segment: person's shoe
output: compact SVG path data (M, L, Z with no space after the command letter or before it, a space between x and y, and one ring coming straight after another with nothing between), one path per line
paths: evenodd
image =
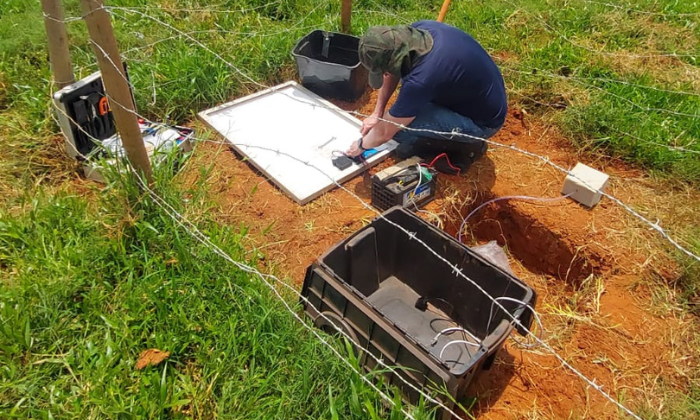
M409 143L399 143L395 150L397 158L402 160L407 159L415 155L415 148L413 144Z
M455 165L452 161L448 159L447 155L444 155L434 161L433 166L437 171L449 175L459 175L464 173L462 166Z
M473 164L475 162L483 156L484 156L488 148L488 144L485 142L481 142L481 143L468 148L466 148L457 153L447 153L447 155L450 159L450 163L452 166L460 169L459 174L462 175L466 173ZM452 167L450 170L454 170Z
M406 159L416 155L423 158L425 163L429 163L433 162L433 167L440 172L451 175L462 174L466 173L472 164L486 153L488 146L487 142L462 142L450 140L427 138L419 138L417 141L409 144L403 143L399 144L396 149L398 159ZM438 160L434 159L442 154L446 154Z

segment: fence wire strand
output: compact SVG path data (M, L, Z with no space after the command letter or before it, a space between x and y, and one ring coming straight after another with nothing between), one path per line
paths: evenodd
M224 144L267 150L296 161L314 169L331 180L336 186L360 202L365 208L377 214L380 218L402 231L411 240L415 240L436 257L451 268L454 274L464 279L474 286L512 319L512 323L524 329L530 336L550 353L564 366L620 409L637 420L642 419L607 393L595 381L588 378L570 364L544 341L524 327L516 317L505 309L497 299L492 296L478 284L427 244L413 232L389 220L366 203L361 198L338 182L329 174L310 163L284 152L259 146L229 141ZM296 289L274 276L262 273L256 269L233 259L216 245L181 214L149 188L137 172L131 168L139 184L161 208L191 235L215 253L249 274L254 274L270 288L286 307L290 313L347 364L384 399L395 405L394 401L379 389L315 331L298 316L268 279L274 280L305 300ZM169 29L192 42L232 68L235 72L249 82L260 88L269 88L258 82L191 35L195 32L185 32L140 10L148 10L148 6L142 9L111 6L107 10L111 12L115 10L137 14ZM483 141L494 146L509 149L533 158L538 159L566 174L577 178L574 174L545 157L511 145L502 144L491 140L456 132L443 132L432 130L418 129L397 125L404 130L448 136L459 136L475 140ZM687 250L665 232L658 223L653 223L622 201L603 191L598 191L607 198L616 203L635 217L650 226L675 247L697 261L700 261L700 257ZM91 41L128 82L127 78L99 45ZM430 401L442 406L456 416L451 410L420 389L414 388ZM110 97L111 102L142 118L136 111L116 102ZM351 340L342 330L331 321L327 320L341 333ZM361 117L368 116L354 111L350 114ZM402 408L403 414L412 419L412 415ZM385 367L389 367L380 359L374 359ZM381 118L382 121L396 125L391 121ZM318 104L311 104L299 99L299 101L318 107ZM682 115L696 117L696 115L678 113ZM195 9L180 9L174 11L186 11ZM211 10L200 10L215 13L219 13ZM194 141L208 141L195 138ZM359 343L352 342L360 349ZM401 376L396 375L409 385ZM579 179L585 185L589 185L584 181ZM680 56L672 52L672 56ZM561 36L569 42L568 38Z
M396 126L403 130L420 133L426 133L441 136L454 136L461 137L472 140L482 141L497 147L512 150L530 157L535 158L552 167L558 170L567 176L571 177L590 189L606 197L624 209L629 213L652 228L677 249L700 263L700 257L683 246L669 235L660 225L660 219L653 223L630 206L608 193L592 186L588 182L569 170L551 161L548 157L539 155L513 145L508 145L484 138L456 131L448 132L426 129L416 129L382 118L378 118L379 120ZM287 95L287 96L300 103L319 108L324 108L336 111L337 107L323 105L306 101L302 99ZM127 108L117 102L114 103L141 118L144 118L132 109ZM365 118L369 116L356 111L349 111L350 114ZM109 58L104 50L98 46L101 51L107 58L112 65L116 67L115 63ZM271 87L255 82L258 86L269 89ZM245 75L248 79L252 80L249 75ZM127 82L130 83L126 77L122 75ZM109 97L111 103L114 99Z
M229 141L228 144L270 151L281 156L285 156L317 171L322 175L326 177L339 188L354 198L364 207L389 224L403 232L410 240L414 240L450 268L454 274L466 280L476 288L496 306L504 312L512 321L516 325L528 334L534 341L545 349L559 361L561 365L568 369L608 400L637 420L643 420L629 409L613 398L598 385L595 380L591 380L570 364L551 347L536 334L532 332L526 327L498 301L498 299L489 294L485 289L465 274L462 269L453 264L428 245L413 232L388 219L375 209L366 203L356 194L338 182L329 174L309 162L298 158L288 153L273 149L244 143L234 143ZM438 406L451 412L449 408L409 382L397 375L400 380L416 390L427 399L432 402L437 401ZM240 268L245 265L227 256L225 258ZM330 320L327 320L352 342L355 342ZM140 183L145 185L139 174L135 173ZM299 292L292 288L296 295L305 300ZM383 366L388 367L385 363L371 355ZM125 107L126 111L135 112ZM277 278L283 284L287 284ZM451 414L456 415L453 411Z

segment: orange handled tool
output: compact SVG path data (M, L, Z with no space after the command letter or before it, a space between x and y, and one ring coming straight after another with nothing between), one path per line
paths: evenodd
M450 4L451 0L444 0L441 9L437 18L438 23L439 22L443 22L448 9Z
M108 101L106 96L102 96L104 97L101 97L98 103L98 111L101 116L103 116L107 114L110 110Z

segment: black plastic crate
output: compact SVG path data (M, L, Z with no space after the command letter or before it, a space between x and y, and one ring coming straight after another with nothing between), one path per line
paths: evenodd
M412 208L420 208L432 201L436 193L438 172L431 168L423 168L430 174L430 180L425 176L419 176L418 171L420 158L411 158L398 163L375 174L372 178L371 204L380 211L385 211L394 206L400 206Z
M359 58L359 38L350 35L319 30L316 30L299 40L292 52L295 58L299 75L303 86L322 97L342 100L352 102L360 98L368 86L368 72L361 64Z
M316 326L331 333L336 333L328 318L364 349L381 358L388 364L410 368L400 372L401 376L418 388L430 393L449 407L453 407L452 399L459 400L477 372L489 368L497 352L513 329L513 320L471 283L454 272L450 267L405 233L382 218L377 218L372 223L330 249L307 269L302 294L309 302L302 300L305 311L314 321ZM408 230L452 263L493 297L509 297L534 307L536 296L534 291L518 279L495 266L462 244L401 207L395 207L382 214L385 218ZM523 305L510 301L500 301L502 305L524 325L530 327L532 314ZM386 379L401 390L405 399L413 404L419 400L419 394L402 382L395 371L384 373ZM367 369L375 368L376 362L361 351L360 363ZM451 398L430 391L437 388L447 390ZM447 328L463 328L459 331L439 333ZM442 410L444 419L451 418L447 410ZM472 341L471 345L454 341Z

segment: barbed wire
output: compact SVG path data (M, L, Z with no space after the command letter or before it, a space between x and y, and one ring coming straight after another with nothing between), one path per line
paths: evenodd
M575 179L588 188L608 198L645 223L656 231L670 243L679 250L697 261L700 261L700 257L684 247L668 235L660 225L660 221L652 222L643 216L631 207L610 194L592 186L586 180L582 179L574 173L553 162L547 157L539 155L513 145L507 145L488 139L456 131L448 132L426 129L418 129L406 126L384 118L378 118L379 120L393 125L402 130L426 134L427 133L444 137L447 136L454 136L466 138L472 140L482 141L495 146L512 150L537 159L551 166L570 177ZM289 97L298 102L314 107L324 108L332 110L338 109L336 108L309 102L302 99L287 95ZM366 118L368 115L355 111L349 111L350 114ZM104 50L100 47L101 51L113 66L117 67L115 63L110 59ZM139 117L142 117L133 110L127 108L115 102L120 106L128 111L133 113ZM253 79L239 70L238 71L247 78L252 80ZM120 72L125 81L130 84L129 80ZM262 84L255 82L260 87L270 88Z
M534 17L541 25L546 30L548 30L575 47L583 49L595 54L618 57L641 58L670 57L678 58L681 57L698 57L698 53L676 52L668 52L656 51L643 54L627 53L613 52L600 50L586 46L575 41L566 36L565 34L555 28L539 15L524 8L516 4L509 0L501 0L504 2L512 6L517 10L522 10L526 13Z
M318 27L315 25L310 25L291 29L287 29L271 32L265 32L261 31L257 32L242 32L230 31L222 29L198 30L185 32L187 36L203 34L215 34L238 35L250 37L261 37L259 38L277 36L285 33L310 29ZM148 44L131 48L122 52L121 56L126 58L130 53L148 49L165 42L182 38L183 34L180 34L160 39Z
M79 16L75 16L63 17L63 19L59 19L54 17L49 14L42 12L43 18L52 21L60 23L69 23L79 21L96 12L105 9L105 5L101 5Z
M191 222L181 215L180 219L174 219L184 228L183 221L190 225L194 230L186 230L201 242L210 247L213 252L232 263L244 271L258 275L262 279L269 277L281 284L307 303L313 305L310 301L297 290L272 274L263 274L256 269L233 259L218 247ZM400 375L398 371L406 368L389 365L369 351L365 349L331 319L319 311L319 315L323 318L348 340L353 343L358 350L363 352L384 368L393 372L399 380L431 402L443 408L458 419L463 419L451 409ZM135 176L140 186L150 194L155 195L154 200L159 199L174 211L177 212L169 203L155 194L146 184L139 174L127 159L115 161L118 163L123 162ZM100 144L101 140L96 138L82 127L62 109L55 107L55 109L71 122L93 142ZM276 290L272 290L281 299L283 303L304 326L309 328L288 305L281 295ZM91 161L90 157L81 153L72 143L68 143L79 156L87 162ZM190 138L195 141L210 142L220 144L229 144L225 142L212 141L205 139L198 139L194 136ZM392 400L373 386L373 388L379 392L381 396L394 405ZM338 356L342 358L329 343L321 339L322 343L332 349ZM132 109L120 106L129 112L134 113ZM414 420L410 415L404 412L410 418ZM318 337L318 333L313 334Z
M350 191L321 170L310 163L294 158L298 161L317 170L328 177L340 188L355 198L366 207L378 214L386 221L404 231L411 240L416 240L428 249L433 254L451 267L455 274L466 279L492 300L496 305L512 318L514 322L532 335L520 322L517 318L504 309L496 299L491 296L476 283L467 276L457 267L451 263L421 240L413 233L385 218L368 205L358 196ZM441 135L460 136L487 142L495 146L508 148L539 159L563 172L571 175L569 171L550 161L548 157L540 156L511 145L505 145L490 140L455 132L442 132L430 130L416 129L399 125L385 119L381 120L398 126L402 129L410 131L425 132ZM231 67L241 76L258 86L268 88L264 85L259 83L227 61L214 51L182 31L145 13L127 8L112 7L111 9L120 10L130 13L135 13L152 20L177 32L194 42L200 47L211 53ZM592 387L598 391L605 397L634 418L639 419L639 417L603 391L601 387L583 375L544 342L541 342L559 361ZM620 205L636 217L653 227L675 246L697 260L700 258L686 250L680 245L667 236L658 224L653 224L633 209L611 195L601 192L608 198ZM129 109L116 102L110 97L110 102L116 104L140 117L133 109ZM241 146L266 149L259 146L228 142L230 144L236 144ZM290 159L294 157L278 150L268 149L282 155L287 155ZM351 114L366 117L366 115L352 110ZM100 49L104 55L109 58L100 46ZM258 272L262 280L266 277ZM541 341L538 337L534 336L534 340ZM111 64L116 67L115 63L110 60ZM318 104L310 104L318 107ZM122 77L126 78L122 73Z
M259 87L266 87L266 86L257 82L230 62L225 59L219 54L195 38L189 35L183 31L155 17L149 15L138 10L132 10L116 6L110 6L107 10L122 10L130 13L134 13L151 20L176 32L185 37L226 64L237 73L247 80L251 83Z
M614 399L608 394L602 390L602 386L595 383L595 379L591 380L584 375L569 363L561 356L548 344L522 324L518 318L512 314L499 302L497 298L491 295L480 285L465 274L462 269L458 267L432 248L421 239L417 237L417 233L411 232L404 227L389 219L368 204L359 196L341 184L329 174L311 163L298 158L288 153L278 150L250 144L229 141L228 143L235 146L269 151L294 160L317 171L322 175L326 177L338 187L354 198L368 210L371 211L384 221L403 232L410 240L414 240L419 244L444 263L452 270L452 273L466 280L492 302L496 306L500 309L519 327L529 335L540 345L556 358L562 365L570 370L581 379L596 390L604 397L634 418L638 420L643 420L629 409Z
M288 153L278 150L255 145L227 141L228 144L273 152L281 156L285 156L317 171L322 175L326 177L339 188L357 200L362 206L378 215L381 219L405 233L410 240L414 240L448 266L454 274L465 279L487 297L517 325L558 360L562 365L570 370L581 379L600 393L600 394L637 420L642 420L640 417L606 393L595 381L588 378L570 364L547 343L527 328L494 297L489 294L483 287L470 278L459 268L433 249L426 243L404 227L388 219L382 214L368 204L360 197L337 181L329 174L309 162L298 158ZM423 391L414 387L414 385L397 375L401 380L432 402L434 399ZM355 342L330 320L326 319L342 334L346 336L350 341ZM138 115L135 111L118 103L117 105L128 111ZM290 289L302 299L306 299L295 289ZM134 172L141 184L145 185L139 174ZM241 263L231 259L232 263L242 268ZM451 411L448 407L437 401L442 408ZM382 360L377 360L382 366L387 367ZM455 417L457 413L451 412ZM284 286L285 283L278 279ZM202 141L212 142L206 139ZM358 348L363 348L357 344ZM197 141L196 137L192 138Z
M635 108L637 108L645 112L661 112L669 114L674 115L693 118L697 118L700 116L698 113L692 114L675 111L662 108L647 107L639 104L629 99L622 96L609 91L600 87L593 85L588 85L577 80L573 80L573 82L584 86L593 88L623 101L629 104Z
M153 10L169 12L190 13L207 13L230 14L234 14L238 13L243 14L266 8L275 5L282 3L282 0L274 0L265 4L245 9L237 9L233 10L229 9L214 9L206 7L200 8L182 8L166 7L136 6L122 7L126 9L141 10Z
M566 76L557 74L541 69L519 70L507 67L503 67L504 70L512 73L516 73L534 77L541 76L565 80L592 81L599 81L605 83L621 84L632 87L642 89L647 89L667 93L700 97L700 93L694 92L674 90L659 88L652 86L637 84L621 80L596 77L585 77L570 75Z
M607 90L591 84L585 84L579 80L575 80L571 77L567 77L544 71L540 71L544 76L560 79L571 79L576 83L599 90L604 93L628 103L632 106L647 112L661 112L686 117L697 118L698 114L691 114L660 108L646 107L619 95L613 93ZM249 75L245 74L237 67L200 42L195 41L201 46L231 67L238 73L248 80L254 80ZM651 87L641 85L637 85L622 81L616 81L622 84L679 94L694 95L700 96L700 94L691 92L673 91ZM155 18L153 18L139 11L134 11L140 15L146 16L167 27L177 32L179 36L184 36L189 39L194 40L187 32L184 32ZM645 141L647 143L657 146L664 147L677 152L682 152L691 151L682 147L666 146L660 143ZM526 71L522 71L506 68L506 70L517 73L527 75L531 75ZM120 8L112 7L108 9L128 10L128 8ZM278 33L288 32L295 29L290 27L289 30L282 31ZM261 84L255 82L259 87L269 87ZM321 6L319 5L314 10Z
M584 78L576 77L567 77L539 70L548 77L563 79L568 79L587 87L591 87L616 98L628 103L633 106L646 112L662 112L674 115L694 118L698 118L698 113L690 114L662 108L647 107L639 104L624 97L592 84L583 84ZM190 35L198 31L185 32L171 25L138 10L130 11L152 20L187 38L194 42L207 51L214 55L245 78L260 87L269 87L259 84L231 63ZM614 82L637 87L677 94L700 96L700 94L692 92L674 91L647 86L634 84L622 81L616 81ZM297 29L295 27L305 20L309 16L323 4L321 3L308 14L293 26L286 30L271 34L270 36L281 33L290 32ZM109 11L114 10L120 10L129 12L129 8L112 6L105 8ZM509 71L527 75L529 72L506 68ZM611 81L613 79L592 78L587 79L591 79ZM246 34L239 32L230 32L237 35ZM502 0L513 5L509 0ZM157 40L154 44L161 42Z
M440 260L449 266L453 273L465 279L475 287L488 298L506 314L521 328L525 331L540 345L553 355L562 365L570 370L590 386L597 390L600 394L636 419L641 420L636 414L614 399L603 390L601 386L595 383L595 380L591 380L571 365L550 346L527 328L513 315L504 307L480 285L463 273L463 270L459 268L437 252L419 238L416 237L416 233L408 231L406 228L390 220L366 203L357 195L338 182L330 175L314 165L307 161L302 160L288 153L278 150L250 144L241 143L237 143L229 141L228 143L233 145L270 151L275 153L281 156L285 156L318 171L320 174L326 177L338 187L353 197L367 209L375 213L386 222L395 227L406 234L410 240L415 240ZM121 107L130 112L135 112L126 107Z
M605 127L617 132L619 134L636 140L637 144L647 144L667 149L674 152L685 153L700 154L700 150L695 150L688 148L695 143L692 141L682 146L661 143L646 139L607 126ZM578 79L573 76L564 76L555 74L541 70L522 71L505 67L502 69L506 72L534 77L543 76L565 81L568 79ZM595 78L577 78L580 80L598 80L606 82L625 84L635 87L652 89L670 93L694 95L700 95L691 92L675 91L662 89L641 85L637 85L618 80ZM566 106L543 102L516 90L511 90L512 93L521 97L527 101L535 104L554 109L561 109ZM656 126L666 129L668 128L662 124L654 124ZM677 141L680 136L686 132L684 131L679 134L673 141ZM587 87L594 87L591 85L584 85Z
M43 17L44 19L60 23L69 23L77 21L82 21L84 18L84 16L67 17L62 19L59 19L52 16L46 13L43 13Z
M648 15L653 15L667 17L685 17L696 16L700 15L700 12L691 13L675 12L656 12L640 10L631 8L632 5L625 6L621 4L616 4L593 0L581 0L581 1L592 4L597 4L612 8L619 9L629 13L643 14Z
M622 131L616 129L611 127L606 127L609 129L620 134L648 144L654 145L666 148L670 150L680 152L687 153L700 154L700 150L693 150L686 148L690 145L680 146L676 146L660 143L649 141L633 135L629 133Z
M129 168L137 180L138 184L148 193L157 205L161 208L188 233L203 244L211 251L223 258L245 272L256 275L275 295L278 299L300 324L309 331L324 345L328 348L356 374L385 400L395 407L397 403L380 389L369 379L358 370L347 358L342 356L335 347L326 341L315 328L310 326L294 311L286 300L273 285L268 282L266 278L271 278L281 285L296 292L307 304L312 305L309 300L285 282L273 275L261 273L258 269L235 260L217 246L193 224L154 192L141 177L139 173L129 163ZM358 349L365 350L328 317L319 311L319 315L332 325L336 331L345 337ZM389 366L370 352L364 352L372 357L386 369L390 370L399 377L394 367ZM401 406L400 411L409 419L417 420ZM456 413L445 406L443 408L447 409L456 417ZM423 394L431 399L429 395Z

